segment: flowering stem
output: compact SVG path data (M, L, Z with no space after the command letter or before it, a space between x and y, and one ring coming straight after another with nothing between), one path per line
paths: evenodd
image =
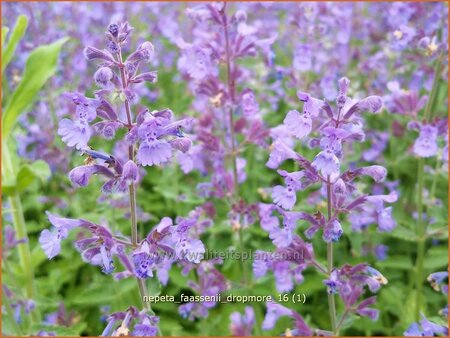
M333 333L336 334L336 312L334 295L329 293L328 296L328 303L330 316L331 326ZM333 243L327 243L327 270L329 276L333 269ZM326 183L327 195L327 205L328 221L330 221L332 216L331 195L331 185L329 176Z
M129 185L130 216L131 220L131 242L134 249L138 246L137 212L136 199L136 194L135 183L131 182ZM144 279L137 278L137 282L140 296L142 304L150 313L154 315L154 313L149 302L145 302L143 298L148 299L148 295L146 283ZM125 91L128 85L125 75L123 60L121 50L119 53L119 59L120 63L119 68L121 77L122 87ZM128 126L130 130L132 127L132 120L130 104L127 98L125 97L124 101L127 118ZM130 144L129 149L129 160L135 161L134 146Z
M418 200L417 204L418 220L418 251L416 263L416 301L415 314L416 320L420 320L420 310L422 302L423 271L423 266L425 251L425 227L423 220L423 198L424 176L424 158L421 157L419 160L418 173Z
M226 59L226 66L227 82L228 92L231 102L231 106L228 112L229 123L231 144L231 156L233 176L233 189L234 201L237 202L239 198L239 193L238 174L236 158L237 151L236 150L234 127L233 110L235 91L235 85L232 76L232 62L230 54L230 48L228 26L228 21L226 13L226 8L227 4L225 1L223 9L222 16L224 28ZM247 267L244 260L241 259L243 279L245 285L248 285L248 276ZM240 250L243 254L245 247L243 236L243 230L241 225L238 232Z
M420 321L420 310L422 305L423 299L422 291L423 287L425 246L425 237L427 225L423 220L423 211L424 207L423 203L424 183L424 173L425 159L420 156L418 166L418 186L417 209L418 249L416 261L416 291L415 314L415 319ZM431 110L433 106L435 98L436 98L438 85L442 68L442 62L438 57L436 60L435 71L432 89L424 113L424 120L426 124L431 119Z
M231 106L232 106L234 102L234 96L235 86L232 77L231 73L232 63L230 55L229 37L228 30L228 23L226 13L226 7L227 3L225 1L223 11L224 33L225 39L226 61L227 79L228 93L231 100ZM235 199L237 200L239 193L238 177L236 159L236 150L234 130L233 109L234 108L230 107L228 113L230 133L231 145L231 157L233 165L233 183Z

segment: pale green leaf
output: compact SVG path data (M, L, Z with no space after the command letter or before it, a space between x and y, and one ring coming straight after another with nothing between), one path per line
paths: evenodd
M8 34L9 30L9 28L5 26L3 26L2 29L1 45L3 46L5 42L7 34Z
M417 235L412 231L407 228L400 225L399 225L391 232L385 234L388 236L407 241L413 242L417 242Z
M44 182L50 177L51 173L50 169L47 163L42 160L38 160L29 165L27 164L22 166L19 171L17 175L16 182L16 187L18 192L22 192L31 184L38 179L42 182Z
M49 78L55 74L58 57L62 46L68 39L64 38L48 45L41 46L32 51L26 63L25 70L22 76L22 79L9 101L3 114L2 136L5 138L10 134L17 119L31 104L40 90Z
M17 19L13 30L8 40L6 47L5 48L4 43L6 38L7 30L5 31L2 27L2 75L4 70L12 59L17 46L20 41L24 35L26 31L28 24L28 18L24 15L20 15Z

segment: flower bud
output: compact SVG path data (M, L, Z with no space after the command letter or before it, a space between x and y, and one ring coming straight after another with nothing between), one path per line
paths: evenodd
M149 72L143 73L138 75L132 79L132 82L136 83L140 83L144 81L148 82L153 83L157 82L157 72L155 71L151 71L153 72Z
M106 51L103 50L103 51L93 47L89 46L84 49L84 54L87 60L99 59L104 60L110 62L114 62L114 59L111 54Z
M114 75L113 71L108 67L102 67L96 71L94 75L94 79L96 83L99 87L106 87L111 81Z
M387 173L387 171L384 167L377 165L371 165L373 166L364 167L359 169L359 172L363 175L367 175L371 177L376 181L374 182L379 182L383 181L386 177Z
M122 175L124 180L130 184L136 182L138 177L138 166L131 160L130 160L124 165Z
M189 138L185 137L181 137L173 140L170 142L172 146L173 147L178 150L179 150L184 153L186 153L190 148L192 144L191 140Z
M333 187L333 191L335 195L342 195L346 193L346 186L343 180L342 179L338 179L334 184Z
M119 26L116 24L110 24L108 27L108 31L113 37L117 37L118 35L119 30Z
M235 14L235 18L238 23L243 22L245 22L247 20L247 16L246 12L242 10L238 10Z
M119 46L117 45L118 44L112 41L109 41L107 44L107 48L111 53L116 54L119 52Z
M144 62L150 62L152 59L154 55L154 47L152 43L147 41L143 43L139 48L142 52L143 54L143 58Z

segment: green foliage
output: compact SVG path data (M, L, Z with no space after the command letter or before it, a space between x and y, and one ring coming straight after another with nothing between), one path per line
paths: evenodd
M32 52L27 60L24 72L21 81L9 100L3 112L2 119L2 138L7 138L11 132L18 118L32 103L35 99L38 93L47 81L56 71L57 60L61 49L64 43L68 41L66 37L51 44L38 47Z
M16 177L12 180L8 180L6 184L2 186L2 192L6 195L10 195L15 192L22 193L25 189L38 180L43 184L49 178L51 174L50 169L47 163L41 159L30 164L22 164L20 167Z
M20 15L17 20L9 39L7 45L5 46L6 37L9 31L8 27L2 27L2 57L1 55L2 61L2 74L12 59L17 46L20 41L24 35L26 31L28 24L28 18L24 15Z

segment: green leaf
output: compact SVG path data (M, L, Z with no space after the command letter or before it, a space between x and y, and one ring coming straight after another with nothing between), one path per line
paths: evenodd
M21 167L17 175L16 182L16 188L18 192L22 192L31 184L38 179L44 182L50 177L51 173L50 169L47 163L43 160L39 160L34 162L30 165L26 164Z
M3 114L3 120L2 135L5 139L10 133L19 115L24 112L27 107L31 105L39 91L50 77L55 74L58 57L62 46L68 39L64 38L48 45L41 46L32 51L26 63L25 70L22 76L22 79L9 101Z
M6 31L3 27L2 29L2 75L4 70L11 61L17 46L20 41L24 35L28 25L28 19L25 15L21 15L17 18L15 26L11 34L6 47L5 48L4 44L8 30L6 27Z
M377 267L383 268L387 268L398 269L408 270L412 269L413 265L410 257L404 256L389 256L389 258L385 261L379 262L377 263Z
M148 290L148 294L152 296L159 296L161 292L161 284L157 278L155 277L148 279L147 286Z
M436 271L440 269L445 269L448 264L448 248L446 247L431 247L426 254L424 263L424 267L429 271Z
M392 232L388 233L386 233L387 236L412 242L417 242L417 236L414 232L403 226L399 225Z
M9 30L9 28L5 26L3 26L2 29L1 45L3 46L5 42L7 34L8 34Z

